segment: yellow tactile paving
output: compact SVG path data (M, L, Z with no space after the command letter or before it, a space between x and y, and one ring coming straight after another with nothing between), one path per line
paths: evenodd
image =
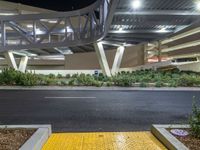
M64 133L52 134L51 136L45 145L44 144L43 150L168 150L149 132L96 132L94 133Z

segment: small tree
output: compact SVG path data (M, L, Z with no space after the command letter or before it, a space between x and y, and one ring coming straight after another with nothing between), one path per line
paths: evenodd
M196 99L195 101L195 97L193 97L192 111L192 115L190 117L189 124L190 122L191 131L193 136L197 138L200 138L200 108L197 104Z

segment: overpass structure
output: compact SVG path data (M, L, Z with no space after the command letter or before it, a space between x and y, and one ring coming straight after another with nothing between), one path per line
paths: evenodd
M0 63L3 64L5 60L9 66L24 72L29 61L51 59L64 59L64 66L70 54L76 54L73 58L77 60L77 63L80 59L89 58L85 55L95 56L90 53L95 53L99 66L92 67L89 65L87 69L101 69L103 73L109 76L118 72L122 68L131 68L153 62L160 62L181 57L185 58L198 56L199 52L199 34L200 30L199 26L200 12L199 3L193 1L183 0L150 0L98 0L93 4L83 9L70 12L57 12L24 5L20 5L3 1L0 2L0 44L1 58ZM85 63L92 64L92 58L79 63ZM112 53L113 56L108 56L108 53ZM109 50L115 50L112 52L106 52ZM112 59L110 64L108 59ZM65 66L62 70L66 70ZM137 59L136 63L133 62Z

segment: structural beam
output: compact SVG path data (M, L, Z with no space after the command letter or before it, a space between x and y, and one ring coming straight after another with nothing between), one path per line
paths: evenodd
M105 75L110 77L111 75L111 73L108 63L105 53L102 42L98 42L94 44L95 49L98 59L100 66L102 70L103 74L105 74Z
M96 42L102 40L106 35L112 21L113 16L119 0L97 0L96 2L85 8L78 10L67 12L61 12L45 13L20 15L8 16L0 16L1 29L0 30L1 36L1 40L0 51L18 50L25 49L33 49L37 48L39 49L57 47L67 47L80 46ZM25 26L30 24L30 25L34 27L29 28ZM51 22L51 25L48 24L53 20L57 22ZM17 33L17 37L13 35ZM12 34L9 34L11 29ZM10 30L7 30L8 26Z
M10 51L8 51L4 53L5 59L6 57L6 61L8 65L8 66L16 70L18 70L18 68L16 62L16 61L12 52Z
M115 33L116 35L116 33L120 34L124 34L127 33L125 34L130 33L160 33L161 34L172 33L175 31L173 30L167 30L163 32L162 32L159 30L121 30L123 31L115 30L111 30L107 33Z
M17 65L14 55L14 53L14 52L10 51L8 51L4 53L5 57L9 67L13 68L14 69L24 73L26 69L28 61L28 56L24 55L20 55L22 54L19 55L23 57L20 58L19 68ZM17 54L19 53L15 53L16 54Z
M22 57L21 57L19 66L18 70L24 73L26 70L27 65L28 61L28 56L24 56Z
M119 72L119 71L121 64L124 52L125 48L124 46L119 46L121 47L117 47L119 48L117 49L113 64L111 72L112 74L113 75Z
M168 52L178 50L187 48L196 46L200 45L200 40L196 40L196 41L189 42L175 46L167 48L162 49L162 52Z
M161 44L165 44L176 41L177 40L190 36L195 34L200 33L200 27L193 29L189 31L183 33L176 36L174 36L165 40L162 41Z
M116 10L115 15L146 15L150 16L148 15L154 15L152 16L158 15L162 16L165 15L170 16L168 15L175 16L200 16L200 12L185 11L173 10L149 10L147 11L117 11Z

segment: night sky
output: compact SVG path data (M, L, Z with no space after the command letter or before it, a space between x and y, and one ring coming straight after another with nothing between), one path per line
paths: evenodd
M8 1L18 3L19 3L32 6L48 9L58 11L67 11L74 10L78 9L83 8L95 2L97 0L5 0Z

